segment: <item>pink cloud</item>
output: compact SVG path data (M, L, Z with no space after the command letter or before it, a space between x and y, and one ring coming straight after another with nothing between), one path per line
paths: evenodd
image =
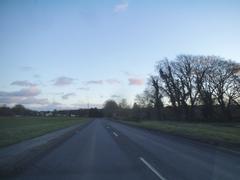
M128 81L129 81L129 85L138 85L136 86L143 85L144 84L144 80L143 79L135 78L129 78Z

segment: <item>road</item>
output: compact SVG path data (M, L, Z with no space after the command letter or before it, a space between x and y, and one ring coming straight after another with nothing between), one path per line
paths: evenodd
M20 174L11 179L41 179L48 180L59 179L57 180L65 179L69 180L73 179L82 180L209 180L236 180L240 178L240 155L224 151L196 142L191 141L183 138L162 134L158 134L118 123L104 119L97 119L82 130L76 132L73 136L63 143L44 155L35 162Z

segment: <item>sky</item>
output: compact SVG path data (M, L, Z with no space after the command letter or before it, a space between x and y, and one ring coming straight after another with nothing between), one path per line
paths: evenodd
M43 110L95 107L100 107L108 99L120 100L125 97L131 105L136 95L142 92L146 86L147 79L150 75L155 73L154 68L156 62L166 57L172 59L180 54L207 55L215 55L240 62L240 0L203 0L199 1L187 0L111 0L68 0L64 1L58 0L13 0L9 1L1 0L0 5L0 105L14 106L16 104L22 104L30 109Z

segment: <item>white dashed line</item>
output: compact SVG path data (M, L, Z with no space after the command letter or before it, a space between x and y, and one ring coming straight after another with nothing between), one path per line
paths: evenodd
M168 180L162 176L156 169L147 162L144 158L140 157L138 158L153 172L159 179L164 180Z
M114 132L113 131L114 136L118 137L118 134Z

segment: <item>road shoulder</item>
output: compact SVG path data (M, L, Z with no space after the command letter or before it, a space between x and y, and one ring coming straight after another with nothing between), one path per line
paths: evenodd
M215 141L208 139L201 138L183 134L171 132L167 132L155 129L148 128L136 125L122 121L118 120L112 120L115 122L128 126L146 131L154 134L155 135L162 136L162 135L175 138L180 138L191 143L198 144L202 146L208 147L214 149L212 148L228 153L232 153L238 155L240 155L240 145L238 144L227 143L219 141Z
M49 151L69 138L78 130L79 130L85 127L92 122L92 120L88 120L90 121L83 123L71 126L71 127L61 129L41 136L28 140L19 143L6 147L0 149L0 177L7 176L15 175L15 174L20 172L29 165L31 164L31 162L35 160L45 153Z

